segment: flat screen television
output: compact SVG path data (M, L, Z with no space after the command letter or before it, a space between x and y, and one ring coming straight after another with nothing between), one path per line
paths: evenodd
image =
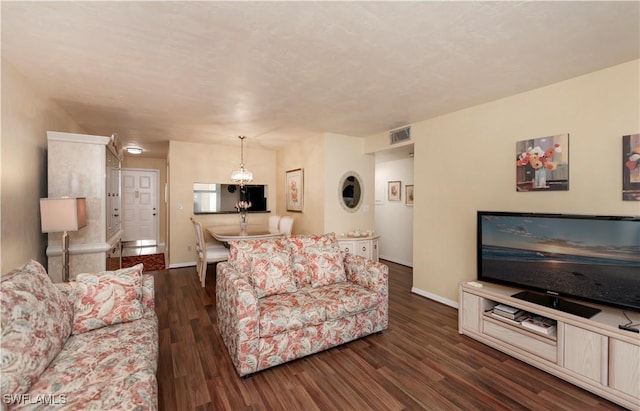
M640 312L640 217L604 216L477 211L477 280L504 284L524 290L512 296L588 318L600 311L596 308L562 299L566 297Z

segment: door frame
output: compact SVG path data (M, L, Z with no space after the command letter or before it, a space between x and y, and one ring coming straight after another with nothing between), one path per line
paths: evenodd
M157 209L158 217L155 222L156 226L156 236L155 240L156 242L156 246L161 246L160 241L160 221L161 215L160 198L160 169L130 168L121 168L121 186L123 187L124 174L128 171L136 172L150 172L155 174L156 186L156 190L155 202ZM122 204L124 204L124 191L122 194ZM123 215L124 213L124 205L123 208ZM123 219L123 225L124 223L124 217ZM123 231L123 237L124 235L124 229Z

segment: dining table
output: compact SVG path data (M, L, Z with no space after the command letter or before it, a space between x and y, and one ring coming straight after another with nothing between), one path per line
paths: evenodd
M285 234L271 230L266 226L256 225L249 225L245 228L241 228L239 225L229 226L213 225L215 226L207 226L206 230L212 237L221 242L226 243L233 240L254 239L262 239L282 237Z

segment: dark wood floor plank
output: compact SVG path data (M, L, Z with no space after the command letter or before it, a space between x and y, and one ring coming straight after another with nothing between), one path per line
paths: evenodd
M244 380L237 375L216 325L215 296L215 265L209 264L205 289L200 286L194 267L155 271L156 308L159 324L158 398L160 410L234 410L248 411L285 410L495 410L622 410L618 406L458 333L457 326L457 310L412 293L412 268L388 262L390 268L389 329L380 334L375 334L335 348L260 372Z

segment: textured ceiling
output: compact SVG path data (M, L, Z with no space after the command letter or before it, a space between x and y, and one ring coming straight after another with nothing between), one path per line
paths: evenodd
M154 155L166 149L169 140L237 144L237 134L248 135L247 145L273 148L323 132L365 136L640 58L640 2L176 2L2 2L2 57L40 89L57 101L88 133L106 135L117 132L123 142L139 144Z

